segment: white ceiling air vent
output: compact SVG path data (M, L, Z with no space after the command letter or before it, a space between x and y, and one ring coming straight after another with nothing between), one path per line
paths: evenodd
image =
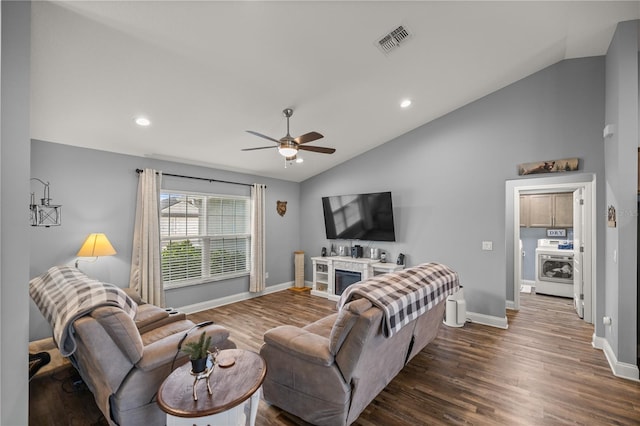
M389 33L380 38L377 42L378 47L383 53L387 54L391 52L401 45L401 44L409 39L412 35L405 26L400 25L395 29Z

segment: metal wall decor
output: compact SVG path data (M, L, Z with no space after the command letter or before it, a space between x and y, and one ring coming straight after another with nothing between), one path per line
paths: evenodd
M41 183L44 187L44 191L43 196L40 200L40 204L36 204L35 197L35 193L31 192L30 211L30 222L31 226L45 226L43 227L57 226L61 225L61 205L55 205L51 204L49 182L45 182L38 178L31 178L31 180L35 180Z

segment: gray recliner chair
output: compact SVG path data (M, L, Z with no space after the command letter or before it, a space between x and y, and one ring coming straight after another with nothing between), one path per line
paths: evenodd
M178 351L178 345L198 339L203 330L212 337L211 346L221 349L235 348L235 344L229 340L229 331L223 327L213 324L198 325L187 319L185 314L144 303L139 297L127 290L138 304L137 315L132 319L119 308L109 306L96 308L88 315L78 319L74 323L77 348L71 359L94 396L97 404L111 425L137 425L161 426L166 424L166 415L157 405L156 394L161 384L174 368L181 365L189 358L183 353Z
M68 357L94 395L96 403L110 424L123 426L136 425L163 426L166 422L166 416L156 403L156 395L162 383L174 368L187 361L187 355L179 350L181 346L198 339L203 332L212 337L210 346L220 349L236 348L230 339L228 330L209 321L197 325L187 319L186 314L145 303L133 289L124 289L92 279L77 269L66 265L56 266L29 281L29 294L52 327L55 342L62 355Z

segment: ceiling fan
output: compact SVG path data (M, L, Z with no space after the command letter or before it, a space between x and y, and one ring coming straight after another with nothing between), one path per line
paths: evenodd
M294 138L290 135L289 126L289 120L293 113L291 108L283 109L283 113L287 120L287 134L279 140L273 138L251 130L247 130L247 132L256 136L275 142L278 145L242 149L242 151L248 151L275 148L277 148L279 153L288 160L294 160L299 150L322 153L327 154L331 154L335 152L335 148L330 148L314 146L308 146L303 144L323 138L323 135L317 132L313 131Z

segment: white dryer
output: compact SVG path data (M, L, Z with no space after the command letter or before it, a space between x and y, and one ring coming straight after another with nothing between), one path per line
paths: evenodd
M573 286L574 282L573 272L574 270L574 255L571 241L556 240L548 239L539 239L536 251L535 265L536 275L536 293L558 296L562 297L573 298L574 294Z

